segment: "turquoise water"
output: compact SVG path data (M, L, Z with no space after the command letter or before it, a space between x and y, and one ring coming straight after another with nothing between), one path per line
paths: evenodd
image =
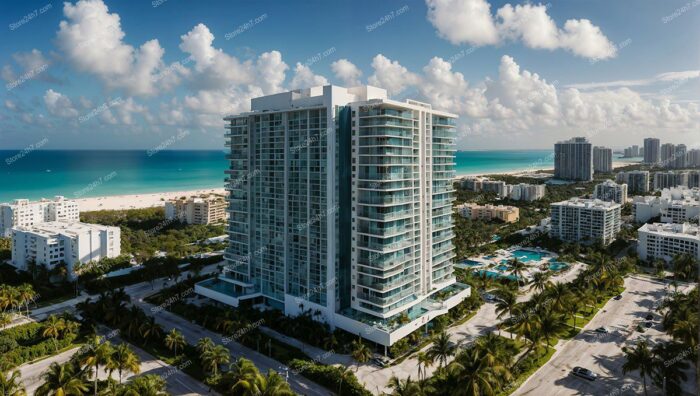
M224 188L224 170L229 166L223 149L207 151L161 151L149 156L148 150L116 150L110 151L88 150L39 150L22 153L16 150L0 150L0 202L21 198L35 199L60 195L72 198L191 190L209 188ZM488 151L457 151L456 156L456 174L482 174L524 169L541 169L553 167L552 150L492 150Z
M551 261L549 264L549 269L553 271L560 271L565 269L569 267L568 264L559 262Z
M475 272L480 275L483 273L485 273L487 277L492 278L506 278L512 280L517 280L517 277L513 275L503 275L500 273L492 271L484 270L480 270Z
M507 265L502 264L502 265L497 266L496 269L500 271L505 271L509 270L510 267Z
M543 253L539 253L526 250L521 250L519 249L512 252L512 256L517 258L520 261L526 263L530 262L539 261L548 256L547 254Z
M463 261L459 264L462 264L466 266L473 267L484 265L480 262L468 259Z

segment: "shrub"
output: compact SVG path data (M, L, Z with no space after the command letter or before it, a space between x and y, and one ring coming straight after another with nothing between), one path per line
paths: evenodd
M311 361L295 359L289 363L289 367L298 372L305 377L332 390L338 389L340 381L343 376L343 370L335 366L317 364ZM350 372L345 374L345 378L342 384L342 392L344 395L357 396L369 396L372 394L361 385L354 374Z

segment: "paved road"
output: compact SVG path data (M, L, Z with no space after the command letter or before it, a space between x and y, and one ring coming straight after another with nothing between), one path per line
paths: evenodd
M208 387L178 369L156 358L139 348L129 344L141 360L140 375L151 374L162 376L166 381L167 391L174 396L185 395L189 396L215 394L215 392L208 392ZM80 349L77 347L34 363L26 364L19 367L27 394L32 395L43 382L42 376L53 362L61 364L67 362ZM117 336L108 340L114 344L119 344L124 341ZM103 380L107 378L108 372L101 368L99 378ZM124 373L122 378L124 382L134 377L131 373ZM111 377L118 381L118 373L114 372ZM105 331L102 335L112 333Z
M573 340L560 341L554 356L511 395L517 396L546 394L554 396L577 395L622 395L643 394L641 377L635 372L623 375L622 368L624 361L623 346L633 346L640 338L656 341L668 339L667 335L662 332L659 313L655 313L654 326L644 333L635 332L635 327L662 299L666 293L665 283L643 276L633 276L625 279L625 291L621 300L610 300ZM580 366L590 369L601 377L593 382L570 376L569 371L576 366ZM603 325L611 332L601 336L593 330ZM659 394L659 390L654 388L647 379L650 394ZM692 387L695 381L693 376L687 384ZM688 291L688 287L678 289Z
M373 394L391 393L391 389L385 386L393 375L401 379L410 377L414 380L418 379L418 363L415 353L413 356L394 366L382 369L370 364L364 364L357 367L355 363L353 367L357 368L357 374L359 381L365 385ZM503 320L497 318L495 303L484 303L473 317L463 324L449 328L447 332L454 343L469 343L479 336L498 331L494 325ZM562 282L567 283L575 279L579 272L585 268L585 264L577 263L572 269L563 274L552 278L552 282ZM518 301L527 301L534 292L524 291L518 297ZM437 364L427 369L428 376L432 376L437 369ZM431 346L427 345L422 351L426 351Z

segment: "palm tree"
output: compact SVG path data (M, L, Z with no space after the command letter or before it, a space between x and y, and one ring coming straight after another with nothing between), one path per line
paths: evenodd
M43 375L44 383L35 391L35 396L83 396L88 389L87 381L83 373L71 362L60 364L55 362L50 365L48 370Z
M359 340L351 342L351 350L352 348L351 356L359 363L365 363L370 360L372 356L372 352L370 348L362 342L361 338L357 339Z
M122 396L166 396L170 395L165 391L166 381L160 376L151 374L149 375L145 375L139 376L130 381L126 388L126 389Z
M164 340L165 345L169 350L174 351L174 355L177 356L178 347L182 348L186 345L186 341L182 333L177 330L178 329L173 328L166 336Z
M527 266L525 263L521 262L516 258L514 258L509 262L510 268L511 266L510 273L510 274L516 277L518 284L522 281L524 273L527 268Z
M81 366L83 366L88 369L94 368L94 395L96 396L98 391L98 385L99 367L102 365L106 366L111 364L111 358L113 353L113 349L109 341L102 342L102 337L98 336L94 336L79 350L77 356Z
M629 372L638 370L643 380L644 393L647 395L647 389L646 378L650 376L654 373L654 363L652 357L652 353L648 346L647 342L644 340L640 340L633 349L623 348L626 360L622 367L624 375Z
M21 375L20 371L15 371L10 374L0 373L0 395L7 396L27 396L26 392L21 380Z
M577 317L576 316L581 307L581 302L579 294L573 294L569 299L568 297L567 303L565 307L567 312L571 315L573 323L573 329L576 329L576 321Z
M339 388L338 389L338 396L341 396L342 392L342 387L343 383L350 381L353 375L349 367L348 366L340 365L341 366L336 366L336 369L338 373L337 378Z
M688 318L684 320L678 321L674 323L670 330L670 332L674 339L680 340L686 345L692 349L697 349L698 341L698 326L697 319Z
M212 349L215 345L213 341L209 337L205 337L198 340L196 347L199 353L201 354L207 351Z
M110 369L114 369L118 371L119 379L119 383L122 384L122 374L124 371L132 373L136 375L140 373L140 359L129 346L127 343L121 343L114 350L108 365Z
M682 394L682 383L687 380L687 376L685 372L690 366L686 361L677 358L686 354L687 349L684 345L674 342L659 342L652 348L654 371L652 375L653 382L660 388L664 389L667 394L674 395L678 395Z
M231 365L231 370L230 372L233 379L233 385L230 391L234 394L241 394L252 388L257 381L257 377L261 376L259 371L252 361L244 358L239 358L235 363Z
M146 320L146 321L142 323L140 328L140 332L144 339L144 342L148 342L152 338L157 338L163 335L163 330L160 325L156 323L155 318L150 315Z
M451 387L455 390L450 393L457 395L490 396L495 396L499 385L498 379L494 370L483 363L476 348L469 348L455 356L455 361L451 363L448 369Z
M433 343L427 351L428 355L433 361L437 360L439 363L439 367L442 368L446 366L447 360L450 356L453 356L456 350L456 346L451 342L448 334L443 331L433 338Z
M547 296L551 299L550 308L550 312L556 311L561 312L565 310L565 304L570 293L569 286L561 282L557 282L550 286L546 291Z
M549 279L551 275L549 272L536 272L533 276L531 282L529 290L533 290L541 292L547 288L551 283Z
M56 353L58 350L57 339L60 335L64 328L65 324L64 320L54 315L50 315L44 323L44 328L42 332L42 337L50 337L53 339Z
M230 351L225 347L221 345L218 345L208 350L205 350L201 355L201 359L203 363L204 368L208 371L212 373L212 376L216 377L218 373L218 369L220 365L224 364L228 364L230 361Z
M0 312L0 328L4 329L7 325L11 324L13 320L12 321L12 316L9 314L4 312Z
M541 334L546 340L547 346L551 346L550 339L554 338L565 330L566 326L562 315L554 314L556 313L548 312L537 318L539 325L539 330Z
M513 316L512 313L514 309L518 303L516 294L508 289L502 289L495 293L498 298L496 305L496 313L498 314L498 318L501 318L507 312L509 316L509 320L511 320ZM512 338L512 332L510 337Z
M425 380L427 376L427 370L433 363L432 358L425 352L420 351L417 355L418 364L419 378L420 381L421 377L421 371L422 373L422 380Z
M406 379L402 380L392 375L387 386L393 390L391 394L393 396L416 396L420 390L417 387L417 383L411 380L410 376Z
M17 289L17 295L21 304L25 305L26 309L26 314L28 318L29 315L29 304L34 301L37 295L32 286L28 284L21 284Z
M282 376L275 371L270 370L267 375L258 377L260 380L257 385L257 392L253 395L258 396L292 396L296 394L291 389L289 385Z

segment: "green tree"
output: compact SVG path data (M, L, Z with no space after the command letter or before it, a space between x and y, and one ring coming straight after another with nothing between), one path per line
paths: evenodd
M140 373L140 366L141 362L139 356L125 343L120 344L113 350L111 358L108 363L109 369L117 370L119 377L119 383L122 384L123 372L130 372L136 375Z
M439 367L442 368L446 366L448 358L454 355L456 350L456 346L451 342L449 335L445 332L441 332L433 338L433 342L427 352L429 357L435 361L439 361Z
M58 351L58 347L57 340L61 334L65 327L65 321L61 318L54 315L50 315L43 324L44 326L42 333L42 337L49 337L53 339L54 344L56 353Z
M645 340L641 340L631 349L624 347L623 351L625 355L625 361L622 367L624 375L625 374L632 371L638 371L643 380L643 386L645 395L647 395L647 384L646 379L654 374L655 365L652 357L652 353L648 346L647 342Z
M187 344L185 339L182 333L177 330L178 329L173 328L166 336L164 340L165 345L169 350L174 351L174 355L177 356L177 352L178 348L182 348Z
M103 338L99 336L94 336L77 352L77 359L81 366L91 369L94 369L94 395L96 396L98 392L98 386L99 370L100 366L106 366L112 364L111 360L113 353L113 349L109 341L103 341Z
M11 373L4 373L0 372L0 395L7 396L27 396L26 392L21 380L21 373L18 371L14 371Z
M218 375L218 369L220 365L224 364L228 364L230 360L230 351L225 347L221 345L218 345L208 350L205 350L201 355L201 359L203 363L203 367L215 377Z
M368 362L371 358L372 352L368 346L363 343L361 339L356 340L351 343L351 351L352 349L351 356L359 363L364 363Z
M35 392L35 396L83 396L88 390L87 380L82 372L71 362L60 364L55 362L50 365L48 370L43 375L44 382Z

